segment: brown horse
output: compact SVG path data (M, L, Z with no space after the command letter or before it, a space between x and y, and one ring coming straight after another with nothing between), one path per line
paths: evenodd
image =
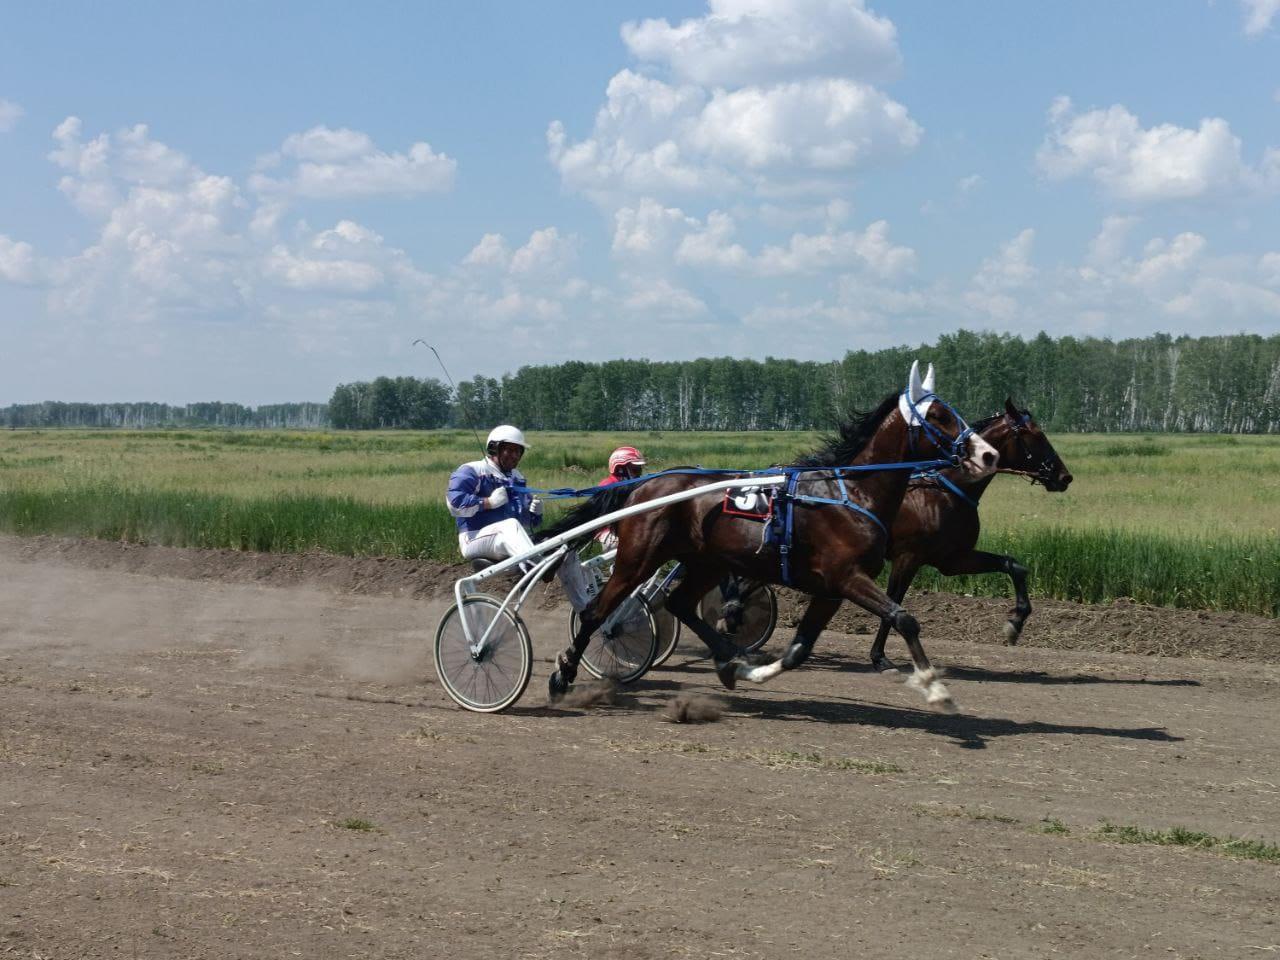
M801 469L791 493L791 531L786 553L780 543L765 544L761 523L724 513L720 491L624 517L615 527L620 543L612 577L584 612L572 646L561 652L548 686L553 700L565 694L575 677L580 656L593 632L626 597L665 563L673 558L685 565L685 577L667 599L667 608L711 649L718 678L730 690L740 678L760 683L804 663L817 638L843 600L850 600L889 622L905 638L916 670L909 682L940 708L952 708L950 695L933 670L920 643L918 623L874 582L886 558L888 532L908 486L909 469L871 469L875 472L842 472L831 468L897 464L942 457L976 481L993 473L998 457L996 450L970 430L956 412L933 394L933 372L922 382L914 364L906 391L888 396L875 410L843 425L838 436L793 466ZM697 615L697 601L730 572L757 580L789 583L812 597L785 656L768 664L752 663ZM601 493L540 535L544 540L613 511L726 478L676 472L657 475L629 489Z
M994 476L972 479L957 469L945 469L933 477L912 478L891 530L889 557L891 568L886 591L893 601L901 603L921 566L932 565L945 576L1003 572L1011 577L1017 598L1004 629L1006 643L1015 644L1032 609L1027 590L1028 569L1012 557L975 550L980 530L978 503ZM974 430L998 452L997 472L1023 476L1053 492L1064 492L1074 479L1028 410L1018 410L1008 398L1003 412L974 424ZM872 664L880 671L895 671L897 666L884 656L884 645L892 624L883 618L869 654Z

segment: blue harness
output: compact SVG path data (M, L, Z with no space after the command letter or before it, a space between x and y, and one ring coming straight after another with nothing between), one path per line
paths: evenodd
M586 498L602 492L633 486L658 476L683 475L750 477L785 475L786 481L775 497L775 511L768 522L767 537L779 550L782 584L791 585L790 558L793 533L795 503L840 506L858 513L873 522L887 538L889 532L882 520L871 511L850 499L843 474L907 470L915 476L935 477L948 486L959 496L976 506L966 495L937 472L941 468L957 465L961 462L963 445L974 432L953 408L932 393L919 399L917 403L927 400L941 404L963 427L955 438L949 437L919 414L915 404L908 403L911 413L909 423L911 449L915 451L917 435L923 431L938 449L950 449L949 458L890 463L813 467L783 466L765 470L737 470L693 467L673 469L604 485L585 488L558 488L546 490L524 486L511 486L515 493L540 495L549 499ZM831 473L840 493L839 498L822 497L796 492L802 476L815 473Z

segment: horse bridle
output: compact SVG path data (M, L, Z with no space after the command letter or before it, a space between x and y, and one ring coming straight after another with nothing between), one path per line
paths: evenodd
M1016 418L1006 412L1004 419L1008 421L1019 453L1019 461L1034 463L1034 457L1024 437L1029 427L1031 418L1029 413L1019 413ZM997 467L998 472L1024 477L1032 484L1040 483L1045 486L1053 477L1056 467L1049 456L1044 456L1036 466L1035 472L1025 469Z
M922 396L913 404L910 399L910 395L903 392L907 397L907 405L911 412L911 418L908 422L912 450L915 451L917 430L924 432L940 452L949 446L950 450L948 457L952 466L959 467L963 460L963 446L975 432L957 411L934 393L929 393ZM919 413L916 405L927 400L939 404L952 415L962 428L955 438L951 438Z

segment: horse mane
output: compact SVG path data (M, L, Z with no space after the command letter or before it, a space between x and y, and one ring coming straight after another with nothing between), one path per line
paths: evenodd
M828 467L848 464L865 448L882 422L897 406L899 394L894 392L887 395L874 410L866 412L855 412L839 423L836 434L824 438L821 447L796 459L792 465L803 467Z

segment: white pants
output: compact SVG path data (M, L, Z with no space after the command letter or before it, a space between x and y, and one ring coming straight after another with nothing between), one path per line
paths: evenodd
M524 553L533 548L533 542L524 526L516 518L509 518L474 531L462 531L459 535L459 547L464 560L485 559L497 561ZM592 598L588 579L575 553L571 551L565 557L558 570L558 575L567 597L576 610L580 612Z

